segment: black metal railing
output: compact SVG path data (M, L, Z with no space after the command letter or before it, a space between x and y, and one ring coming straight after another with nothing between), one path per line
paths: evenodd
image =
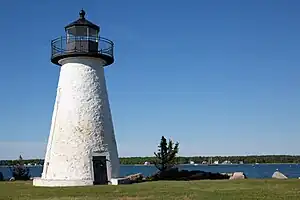
M113 54L114 43L110 40L105 38L100 37L82 36L63 36L65 37L60 37L55 39L51 41L51 59L55 59L57 57L66 56L69 54L76 54L103 55L103 56L108 58L113 59L114 55Z

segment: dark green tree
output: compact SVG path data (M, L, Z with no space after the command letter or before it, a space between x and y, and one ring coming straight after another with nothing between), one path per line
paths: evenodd
M155 157L153 162L157 169L162 172L165 171L166 171L174 167L177 163L176 155L178 154L179 148L179 143L177 142L174 144L172 140L170 138L168 143L166 139L164 136L162 136L160 144L158 147L158 152L154 152Z
M29 168L27 168L24 164L24 162L22 156L20 155L16 165L14 167L13 165L12 171L12 175L15 179L16 180L29 180L30 178L29 172Z

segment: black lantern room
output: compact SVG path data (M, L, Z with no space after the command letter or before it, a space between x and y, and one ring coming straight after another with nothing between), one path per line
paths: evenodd
M81 10L79 14L79 19L71 23L65 27L65 34L67 35L55 39L51 41L52 54L51 57L51 62L60 66L59 61L60 60L67 57L73 57L84 56L100 58L105 62L104 66L110 65L114 62L113 49L114 45L113 42L105 38L99 37L100 28L96 25L89 21L85 17L85 11Z

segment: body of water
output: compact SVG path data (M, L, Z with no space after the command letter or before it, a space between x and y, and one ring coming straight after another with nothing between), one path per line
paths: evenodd
M192 170L199 170L209 172L231 173L234 172L244 172L248 178L271 178L273 173L278 170L290 178L296 178L300 177L300 164L265 164L253 165L247 164L237 165L231 164L233 165L217 165L213 166L203 165L179 165L179 169ZM136 173L141 173L145 176L148 176L156 172L157 170L155 166L131 165L121 165L120 172L120 176L124 176ZM32 177L40 177L42 172L42 166L37 166L35 167L30 167L30 173ZM5 179L9 179L12 175L11 171L9 167L0 167L0 172L2 172Z

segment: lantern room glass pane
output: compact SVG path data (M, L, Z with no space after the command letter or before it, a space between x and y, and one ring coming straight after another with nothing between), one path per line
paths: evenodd
M89 28L89 35L87 36L94 37L98 37L98 31L92 28Z
M75 27L71 27L67 29L67 34L74 36L88 36L88 27L84 26L73 26Z

